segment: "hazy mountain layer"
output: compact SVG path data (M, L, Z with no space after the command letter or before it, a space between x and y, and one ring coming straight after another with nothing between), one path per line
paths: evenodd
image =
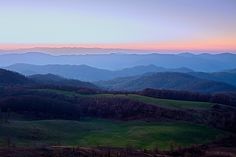
M85 82L77 80L63 78L59 76L51 74L47 74L43 75L42 74L38 74L36 75L32 75L28 77L35 82L35 83L48 85L63 86L75 87L84 88L96 89L97 87L91 83L87 82Z
M195 71L211 72L215 71L219 71L227 69L231 69L236 67L236 55L228 53L214 54L201 54L197 55L188 53L178 54L159 54L155 53L151 54L124 54L119 53L105 54L101 54L104 51L101 49L99 54L81 55L65 55L55 56L47 54L41 53L36 53L14 54L8 54L0 55L0 66L7 66L18 63L36 64L40 65L51 64L62 64L79 65L84 64L95 67L100 68L114 70L130 67L142 65L148 65L152 64L160 67L173 68L186 67L194 70ZM83 49L83 52L86 53L86 49ZM116 52L114 49L112 52Z
M138 66L121 70L114 71L101 69L96 68L85 65L44 65L38 66L40 65L19 64L15 64L4 68L21 73L25 75L43 74L47 74L49 73L67 78L74 79L76 79L84 81L93 81L106 80L113 79L117 77L125 77L129 76L140 75L151 72L181 72L185 73L186 72L194 72L190 69L186 68L181 68L169 69L161 67L157 67L153 65L142 66Z
M220 72L210 73L196 72L192 72L188 74L190 74L190 75L200 78L210 80L221 82L227 83L232 85L236 86L236 71L235 73L233 72Z
M98 85L106 89L113 90L118 90L137 91L142 90L146 88L162 89L181 90L191 91L198 92L203 92L210 93L214 92L231 91L236 91L236 87L233 86L228 84L204 79L201 79L188 74L180 73L175 73L166 72L162 73L155 73L147 74L139 76L127 77L119 78L107 81L103 81L97 82L97 86Z
M85 81L89 81L94 82L92 81L109 80L114 79L120 77L127 77L131 76L142 75L146 73L155 72L174 72L187 73L191 75L202 79L211 80L219 82L222 82L236 86L236 72L234 72L234 69L222 71L223 72L214 72L210 73L202 72L195 72L190 69L186 68L179 68L171 69L160 67L158 67L154 65L138 66L130 68L126 68L121 70L114 71L96 68L85 65L44 65L38 66L40 65L19 64L15 64L4 68L21 73L25 75L46 74L50 73L56 75L58 75L65 78L71 79L75 79Z
M42 75L35 75L28 77L26 77L18 73L2 69L0 69L0 86L11 86L34 85L46 85L65 86L75 87L84 88L89 88L93 89L97 88L96 86L91 83L79 81L79 80L66 79L55 75L50 74Z

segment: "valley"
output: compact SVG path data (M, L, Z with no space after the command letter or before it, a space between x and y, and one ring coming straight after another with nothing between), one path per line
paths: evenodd
M14 154L22 151L22 154L44 154L50 157L54 157L55 153L64 156L79 154L82 156L117 156L117 154L128 157L137 156L160 156L177 157L188 154L190 156L197 154L203 157L207 154L214 154L215 149L219 148L223 154L234 153L235 143L227 140L235 138L236 125L235 86L227 83L200 77L201 76L193 76L193 71L187 72L154 72L137 75L133 74L127 74L132 76L122 77L118 77L112 80L94 81L83 81L49 73L45 74L23 75L19 73L0 68L0 155L4 157L9 153ZM124 70L122 75L131 70L147 69L143 66ZM95 72L91 72L90 76L96 76ZM225 73L235 73L230 71ZM104 75L98 72L99 75Z

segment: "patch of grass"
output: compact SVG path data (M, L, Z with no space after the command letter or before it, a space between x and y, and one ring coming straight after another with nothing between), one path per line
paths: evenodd
M158 106L172 108L189 109L209 109L212 105L211 103L205 102L187 101L177 100L163 99L155 98L144 96L133 94L126 94L128 95L120 94L115 94L117 95L111 94L100 94L96 96L105 97L117 97L126 98L141 102L148 104L156 105Z
M205 102L186 101L175 100L165 99L154 98L145 96L135 95L130 95L129 97L136 100L146 103L155 105L156 104L160 105L159 104L170 107L182 108L195 109L207 109L211 107L212 105L211 103Z
M84 119L80 121L49 120L33 121L11 121L10 123L0 124L0 142L2 145L6 144L7 137L10 137L10 141L16 145L24 146L51 145L60 144L64 145L97 146L106 146L121 147L132 146L136 148L144 148L151 149L157 146L161 149L169 149L171 144L174 144L180 146L189 146L193 144L200 144L208 142L224 136L224 132L219 130L200 125L181 123L163 123L136 121L122 122L124 121L116 121L97 119Z
M126 94L102 94L86 95L80 94L72 91L68 91L51 89L37 89L37 91L42 92L49 92L59 94L63 94L63 95L72 97L76 96L96 97L108 97L121 98L125 98L141 102L148 104L155 105L163 107L171 108L186 109L207 109L211 108L212 104L212 103L205 102L187 101L178 100L162 99L144 96L139 95L135 94L130 94L124 95Z

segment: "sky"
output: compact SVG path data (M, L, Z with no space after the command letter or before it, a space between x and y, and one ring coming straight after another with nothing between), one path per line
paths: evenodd
M236 0L39 0L0 0L0 49L4 49L8 50L24 48L41 47L59 48L62 47L88 47L132 49L151 50L159 50L208 51L231 52L236 51Z

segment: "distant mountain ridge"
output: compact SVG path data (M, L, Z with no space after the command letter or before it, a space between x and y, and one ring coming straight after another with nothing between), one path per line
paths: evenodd
M34 75L27 77L18 73L3 69L0 69L0 87L3 86L21 86L28 85L32 86L37 85L47 85L64 86L81 88L98 89L98 87L91 83L79 81L79 80L66 79L55 75L50 74L42 75Z
M159 72L171 72L188 73L188 74L198 78L209 80L226 83L229 84L236 86L236 72L234 72L234 69L226 70L219 72L208 73L204 72L196 72L188 68L182 67L183 68L178 68L170 69L162 67L158 67L154 65L149 65L137 66L120 70L114 71L96 68L85 65L39 65L19 64L15 64L4 68L9 70L18 72L27 76L29 75L42 74L48 74L48 73L60 76L69 79L75 79L83 81L90 82L108 80L114 79L118 77L127 77L131 76L142 75L146 73Z
M140 75L151 72L181 72L185 73L190 72L194 72L190 69L186 68L182 67L182 68L169 69L161 67L158 67L154 65L138 66L130 68L126 68L122 70L113 71L109 70L101 69L96 68L85 65L39 65L19 64L15 64L4 68L21 73L25 75L44 74L52 73L50 74L52 74L61 76L65 78L82 80L83 81L91 81L108 80L113 79L119 77L125 77L129 76Z
M97 89L100 87L104 89L113 90L137 91L142 90L147 88L160 89L183 90L197 92L211 93L220 92L226 92L231 91L236 92L236 87L225 83L204 79L193 76L188 73L166 72L150 73L146 73L142 75L118 78L106 81L100 81L92 83L80 81L79 80L67 79L56 75L50 74L40 74L34 75L27 77L18 73L2 69L0 69L0 86L31 85L47 85L66 86L82 88Z
M51 74L46 74L44 75L40 74L36 74L38 75L33 75L29 76L30 79L37 83L42 84L48 85L63 86L67 86L74 87L85 88L96 89L99 87L97 87L91 83L87 82L83 82L78 80L68 79L63 78L59 76Z
M222 71L222 72L235 73L236 73L236 68L234 69L230 69Z
M201 79L185 73L163 72L159 73L152 73L146 74L139 76L126 77L113 79L114 80L105 81L101 81L96 83L97 85L106 89L113 90L135 91L139 91L147 88L160 89L181 90L191 91L195 92L199 92L210 93L226 91L236 91L236 87L233 86L225 83L207 80L205 79Z
M181 54L161 54L148 52L148 54L134 54L121 53L114 53L117 52L121 52L118 50L113 50L108 54L102 54L105 50L99 48L99 54L75 55L60 55L56 56L47 54L34 52L21 54L6 54L0 55L0 66L3 67L18 63L34 64L38 65L55 64L61 64L63 65L67 64L74 65L80 65L84 64L90 66L105 69L114 70L123 69L129 67L144 65L148 65L152 64L159 67L173 68L186 67L191 69L195 71L209 72L213 72L220 71L227 69L232 69L236 67L236 54L227 53L215 54L206 54L208 53L200 54L183 53ZM83 52L86 53L86 49L83 49ZM110 51L106 50L106 53ZM131 52L135 53L135 51Z
M236 86L236 72L233 72L233 70L225 72L221 72L208 73L200 72L191 72L187 74L189 74L196 77L203 79L216 81L221 82L222 82Z

